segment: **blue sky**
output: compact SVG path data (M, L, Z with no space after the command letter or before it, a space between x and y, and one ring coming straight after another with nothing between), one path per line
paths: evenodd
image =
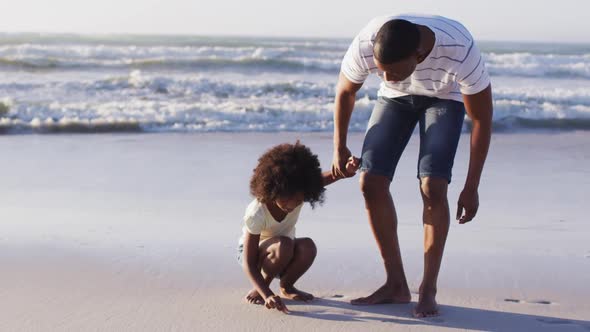
M537 41L552 42L590 42L590 1L584 0L537 1L527 0L496 0L492 1L464 0L364 0L359 2L328 0L300 0L292 1L270 0L206 0L23 0L13 1L3 0L0 6L0 32L62 32L85 33L144 33L216 35L331 37L352 38L364 24L374 16L408 12L438 14L459 20L468 27L476 38L483 40Z

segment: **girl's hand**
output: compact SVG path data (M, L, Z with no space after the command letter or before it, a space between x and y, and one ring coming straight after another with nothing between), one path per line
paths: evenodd
M280 297L276 295L272 295L268 297L267 297L265 301L265 304L266 308L271 309L276 309L286 314L290 313L290 312L282 301Z
M355 175L357 170L360 168L361 161L360 159L353 156L350 156L347 162L345 170L346 170L346 177L351 177Z

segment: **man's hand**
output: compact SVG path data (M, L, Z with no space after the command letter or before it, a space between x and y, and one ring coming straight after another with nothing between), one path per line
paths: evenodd
M334 154L332 168L332 174L334 178L342 178L347 177L346 172L346 165L348 160L352 155L350 151L346 146L342 148L337 148L334 150Z
M471 221L475 216L477 212L479 205L479 198L477 189L470 189L464 188L459 197L458 202L456 218L459 222L459 224L463 224Z
M271 309L276 309L286 314L290 313L286 306L278 295L270 295L272 296L268 296L265 300L265 304L266 308Z

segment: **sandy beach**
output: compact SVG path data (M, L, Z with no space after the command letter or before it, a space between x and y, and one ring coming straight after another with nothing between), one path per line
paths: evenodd
M318 154L325 169L331 162L331 135L327 133L267 133L40 135L2 136L0 147L4 162L0 176L0 283L0 331L229 331L247 330L372 331L441 331L452 330L511 331L590 331L590 247L588 243L590 227L584 206L590 191L590 136L589 132L495 134L480 191L481 207L477 218L469 225L452 224L439 283L440 317L420 320L410 317L411 305L350 306L349 299L369 293L383 282L384 273L366 218L357 178L329 186L326 203L314 210L305 206L298 227L298 235L313 237L318 247L318 259L298 285L318 297L311 303L286 302L293 314L286 315L242 302L243 297L250 287L234 256L244 210L250 199L247 183L258 156L273 144L300 140ZM413 293L421 280L422 254L421 204L415 174L418 139L413 137L400 164L392 188L399 216L399 234L406 271ZM468 135L462 136L449 195L452 213L467 170ZM349 140L353 153L359 154L363 135L354 133Z

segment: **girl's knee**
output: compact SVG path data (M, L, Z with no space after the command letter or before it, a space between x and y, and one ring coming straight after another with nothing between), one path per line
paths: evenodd
M314 242L311 238L300 238L296 240L296 245L295 250L299 256L300 255L307 257L315 258L317 254L317 248Z
M294 254L294 249L295 245L294 240L288 237L281 236L278 240L277 244L272 253L271 259L274 263L285 262L289 262L292 258Z

